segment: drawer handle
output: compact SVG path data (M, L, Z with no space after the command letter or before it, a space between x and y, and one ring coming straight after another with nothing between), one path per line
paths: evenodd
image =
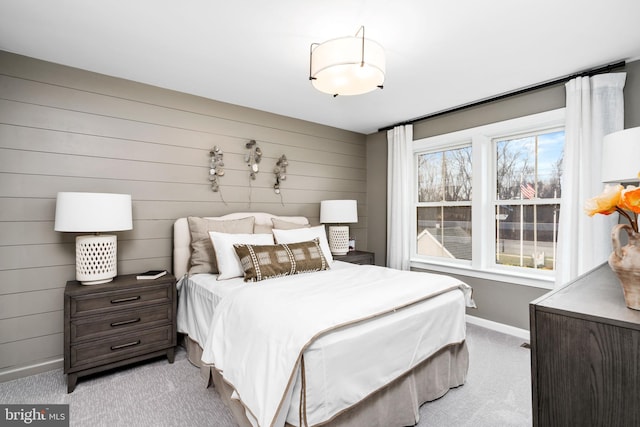
M123 298L111 300L111 303L114 304L132 301L139 300L140 298L140 296L135 296L131 297Z
M127 343L119 345L113 346L111 346L111 350L116 350L120 349L137 345L138 345L142 342L139 340L136 341Z
M129 324L138 322L142 319L139 318L135 318L137 319L133 319L122 321L110 323L111 327L114 327Z

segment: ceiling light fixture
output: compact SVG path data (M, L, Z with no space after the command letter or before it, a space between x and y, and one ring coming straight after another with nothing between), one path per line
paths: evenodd
M363 25L354 36L345 37L333 39L320 44L312 43L310 50L310 70L309 79L314 87L320 91L334 96L343 95L357 95L367 93L378 88L382 89L385 77L385 56L383 47L376 42L365 38L365 30Z

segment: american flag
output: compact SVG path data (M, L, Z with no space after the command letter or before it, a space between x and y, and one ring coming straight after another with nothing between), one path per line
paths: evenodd
M536 197L536 192L535 190L529 183L525 184L524 183L520 185L521 191L522 196L523 198L532 199Z

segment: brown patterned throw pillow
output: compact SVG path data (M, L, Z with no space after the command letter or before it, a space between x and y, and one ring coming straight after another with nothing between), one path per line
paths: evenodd
M244 281L259 281L271 278L303 273L314 272L328 269L329 265L323 254L317 239L311 241L285 244L267 245L234 244L234 248L244 271Z

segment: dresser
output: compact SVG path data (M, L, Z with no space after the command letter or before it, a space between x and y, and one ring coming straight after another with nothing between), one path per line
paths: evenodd
M67 375L68 394L74 390L79 377L159 356L166 355L171 364L174 360L174 352L177 340L176 331L176 309L177 303L175 277L169 274L154 280L137 280L135 275L125 275L116 277L113 281L105 284L87 286L75 281L67 282L64 295L64 371Z
M606 263L565 286L541 297L530 304L531 357L533 426L640 426L640 312L626 307L620 282Z
M347 262L355 264L366 265L371 265L375 264L375 255L373 252L354 250L355 251L350 251L345 255L333 255L333 258L336 260Z

